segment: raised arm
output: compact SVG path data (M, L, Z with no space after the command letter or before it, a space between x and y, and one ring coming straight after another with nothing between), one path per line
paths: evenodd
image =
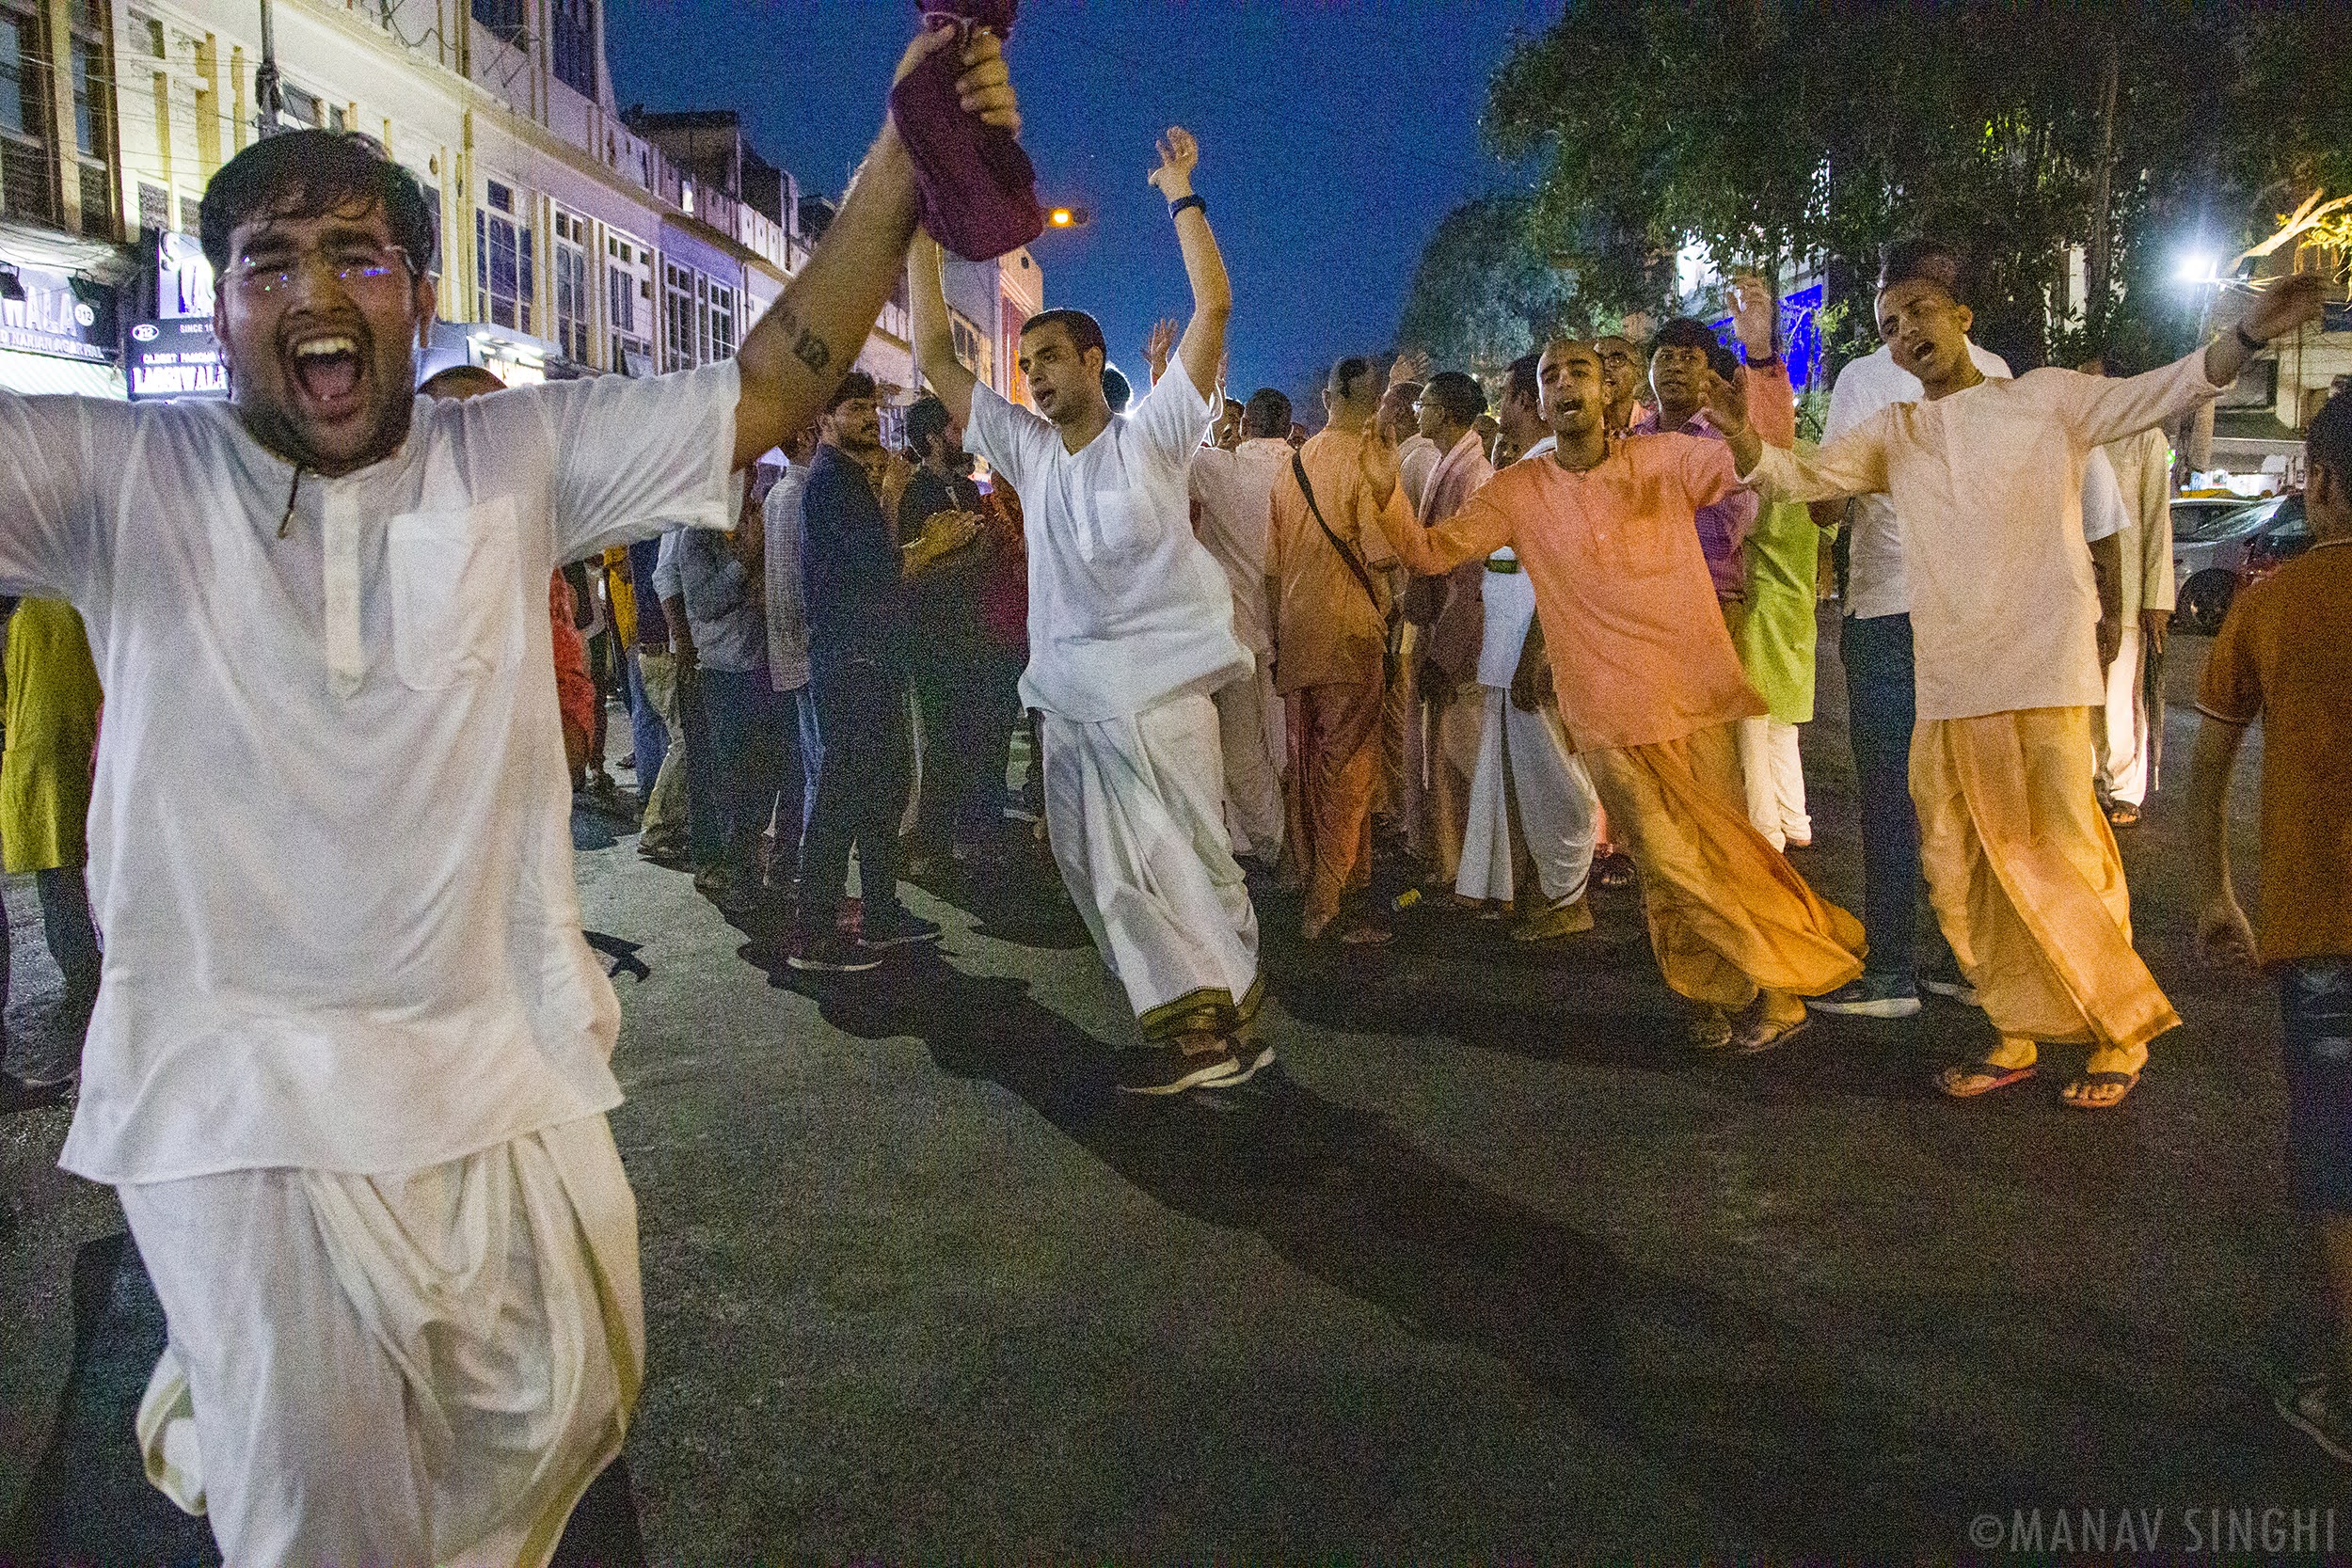
M968 421L977 379L956 356L948 309L944 297L944 253L941 246L925 233L916 232L908 254L909 291L914 355L918 371L939 396L960 426Z
M1794 394L1787 365L1776 347L1777 306L1770 286L1758 277L1743 274L1731 280L1734 328L1747 356L1738 379L1746 401L1747 417L1766 444L1786 448L1794 445L1796 430Z
M1206 397L1216 386L1232 304L1230 281L1203 206L1194 196L1191 178L1200 157L1194 137L1181 127L1171 127L1157 146L1161 163L1147 178L1171 204L1191 201L1175 214L1176 230L1194 301L1194 313L1177 348L1189 380Z
M839 377L850 368L893 285L916 224L917 201L914 170L894 124L886 121L837 214L807 264L746 337L736 356L742 385L737 410L736 466L746 466L816 418ZM975 29L961 45L965 69L959 81L961 106L986 123L1018 133L1021 118L996 38ZM957 46L953 31L927 31L912 41L898 69L900 79L937 49Z
M2316 274L2300 274L2273 283L2258 295L2245 317L2201 351L2141 375L2120 379L2069 374L2057 411L2075 438L2086 446L2099 446L2168 423L2213 398L2234 382L2255 347L2293 331L2322 315L2321 277Z
M1463 510L1435 527L1423 528L1398 490L1400 468L1397 445L1381 434L1376 425L1368 431L1360 451L1361 477L1369 492L1375 520L1400 562L1414 574L1440 577L1470 560L1483 560L1514 539L1509 516L1489 500L1492 483L1475 494Z

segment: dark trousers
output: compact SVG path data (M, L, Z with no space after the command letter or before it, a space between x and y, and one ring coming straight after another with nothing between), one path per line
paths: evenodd
M727 825L706 696L707 675L698 666L679 665L677 701L682 735L672 738L683 748L687 795L689 844L691 859L698 867L718 865L727 858Z
M775 692L766 669L745 672L702 670L703 705L708 722L716 779L713 792L723 829L723 860L739 869L752 866L758 839L769 824L788 770L793 772L800 747L799 715L791 694ZM797 834L779 833L779 852L788 854L797 847Z
M811 684L822 744L817 789L805 840L801 911L802 924L815 931L831 930L845 889L852 848L860 867L863 909L867 921L897 912L900 853L898 832L912 778L906 680L871 663L853 661L817 671Z
M929 847L984 843L1001 832L1003 800L1012 728L1022 719L1017 691L1020 667L996 649L974 643L948 649L919 666L914 683L925 736L923 790L917 816L917 836Z
M1842 624L1840 652L1848 687L1850 741L1856 772L1861 816L1865 883L1863 921L1869 949L1866 964L1870 974L1915 990L1915 927L1922 879L1918 824L1909 786L1909 753L1915 722L1915 664L1911 624L1907 614L1847 619Z
M84 866L45 869L35 874L46 944L65 978L65 998L70 1007L87 1008L94 998L100 984L102 958L99 940L87 894ZM6 910L0 906L0 1005L6 1005L11 979ZM5 1033L0 1031L0 1062L7 1058Z

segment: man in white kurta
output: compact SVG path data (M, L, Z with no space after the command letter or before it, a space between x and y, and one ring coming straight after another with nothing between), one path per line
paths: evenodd
M618 1002L580 931L546 589L554 566L665 529L731 527L737 470L803 420L829 383L818 368L868 333L916 213L914 166L887 130L821 246L734 360L652 381L596 377L444 404L414 398L417 342L436 309L432 213L416 181L365 136L294 131L253 144L215 175L204 202L206 249L221 278L217 329L233 371L231 402L148 404L0 396L0 585L76 605L109 698L91 808L91 894L108 940L65 1168L116 1187L169 1331L137 1423L151 1475L182 1506L205 1511L226 1560L237 1564L545 1563L579 1495L620 1447L644 1365L634 1206L610 1131ZM964 42L963 99L1002 125L1018 121L995 42ZM907 62L954 42L932 34Z
M1122 416L1113 417L1101 394L1104 334L1092 317L1068 309L1035 315L1023 326L1019 359L1039 411L1018 407L977 381L955 357L937 245L919 239L909 262L917 363L952 412L965 416L967 449L989 462L1021 498L1029 553L1029 661L1020 685L1024 704L1041 715L1048 835L1065 883L1106 965L1125 990L1148 1046L1121 1070L1122 1090L1163 1096L1243 1082L1274 1059L1246 1030L1260 1002L1256 918L1223 821L1224 777L1215 690L1252 673L1253 658L1235 633L1232 585L1191 527L1187 474L1216 413L1201 389L1214 384L1232 297L1201 198L1190 190L1199 150L1189 133L1170 128L1151 180L1168 197L1196 309L1166 375Z
M1282 703L1274 687L1272 619L1265 584L1272 491L1291 462L1292 449L1280 434L1255 433L1245 409L1242 442L1232 451L1206 446L1194 456L1189 480L1198 536L1222 569L1232 592L1234 630L1254 659L1255 669L1212 693L1218 711L1226 784L1226 814L1235 853L1252 855L1271 868L1281 851L1284 817L1281 780L1285 730ZM1287 431L1289 409L1285 399L1280 406L1282 429Z
M1964 1097L2023 1078L2042 1041L2088 1043L2091 1063L2063 1097L2070 1105L2099 1110L2119 1103L2137 1083L2152 1039L2180 1021L2132 946L2128 894L2113 838L2091 796L2090 714L2106 691L2095 633L2102 609L2090 554L2080 546L2083 470L2098 446L2170 420L2216 395L2245 356L2236 344L2218 344L2144 376L2113 381L2049 369L2011 381L1986 379L1965 366L1966 312L1937 280L1905 279L1883 285L1879 306L1890 338L1917 356L1929 399L1891 406L1810 456L1763 445L1748 431L1734 445L1746 477L1770 497L1806 500L1884 491L1894 501L1910 583L1919 721L1911 754L1912 788L1922 824L1923 859L1940 924L2002 1039L1983 1060L1947 1072L1945 1091Z
M2112 465L2125 519L2119 556L2122 635L2115 657L2107 666L2106 701L2097 740L2101 787L2111 823L2121 828L2136 824L2149 794L2156 788L2163 718L2162 661L2175 594L2169 502L2171 449L2162 430L2149 430L2109 444L2102 451Z

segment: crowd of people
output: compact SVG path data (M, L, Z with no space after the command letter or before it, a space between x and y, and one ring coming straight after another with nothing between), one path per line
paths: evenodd
M1936 1081L1958 1100L2026 1083L2047 1045L2085 1051L2063 1103L2111 1113L2179 1017L2136 952L2117 839L2153 784L2144 670L2163 647L2163 428L2231 385L2251 352L2319 313L2314 279L2278 283L2212 344L2135 377L2045 369L2012 378L1976 348L1958 258L1926 240L1890 248L1874 299L1883 348L1840 373L1821 442L1803 441L1768 285L1732 283L1734 350L1695 319L1631 338L1558 339L1510 366L1494 403L1467 368L1342 356L1311 438L1279 391L1221 392L1233 300L1185 132L1168 131L1154 166L1193 294L1190 320L1153 332L1140 391L1114 372L1095 318L1061 308L1024 324L1022 407L957 361L914 151L888 121L822 245L731 360L675 375L505 389L473 368L416 387L416 349L435 312L432 212L416 182L364 136L309 131L262 140L221 168L202 204L234 397L219 405L0 398L0 586L18 593L0 793L8 869L34 869L70 986L90 985L83 926L105 936L65 1167L116 1187L170 1326L138 1423L151 1479L212 1525L233 1562L544 1560L583 1485L617 1452L644 1370L634 1205L607 1126L619 1006L582 938L568 824L574 788L609 795L604 695L626 694L643 855L684 868L726 910L773 909L790 964L821 974L870 970L942 933L900 896L906 851L986 874L1040 839L1137 1022L1120 1086L1145 1097L1223 1092L1270 1067L1252 877L1297 889L1301 939L1372 951L1393 937L1374 860L1533 943L1591 927L1588 883L1638 884L1655 959L1705 1054L1769 1053L1823 1011L1909 1017L1925 985L1982 1007L1990 1043ZM2344 681L2352 635L2352 401L2312 422L2308 511L2323 547L2239 604L2206 671L2196 793L2209 945L2282 974L2296 1197L2320 1217L2338 1293L2352 1310L2352 1090ZM1822 900L1789 856L1814 841L1798 736L1814 709L1820 540L1846 535L1841 641L1867 868L1862 919ZM2254 939L2230 888L2223 803L2242 727L2265 721L2265 933ZM925 396L903 411L904 451L884 447L880 388L850 365L903 265ZM900 67L949 66L968 131L1010 138L1020 111L993 38L927 31ZM88 768L89 867L60 813L19 814L20 739L44 747L25 768ZM2352 1460L2351 1352L2281 1399L2290 1420ZM1017 807L1008 763L1025 733L1033 795ZM1938 936L1915 932L1923 881Z

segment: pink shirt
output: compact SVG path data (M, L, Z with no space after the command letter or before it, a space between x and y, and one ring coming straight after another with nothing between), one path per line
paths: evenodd
M1580 751L1661 743L1767 710L1744 676L1724 625L1693 520L1695 512L1739 491L1730 449L1721 440L1666 434L1623 437L1597 467L1580 474L1564 468L1551 457L1514 463L1476 493L1458 514L1431 530L1386 511L1380 518L1399 557L1415 572L1436 575L1510 545L1534 589L1563 720Z

